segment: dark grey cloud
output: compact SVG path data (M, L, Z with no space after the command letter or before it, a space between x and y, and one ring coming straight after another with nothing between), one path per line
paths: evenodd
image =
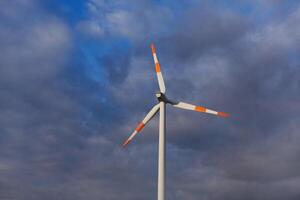
M157 87L149 45L151 41L155 41L170 97L228 112L232 115L228 120L168 107L168 129L167 193L168 199L206 199L210 200L229 199L299 199L299 163L297 157L299 150L299 61L297 54L299 47L299 3L293 2L294 9L278 9L284 4L277 1L264 1L255 5L248 1L256 17L238 9L244 5L232 0L232 7L220 2L189 2L180 9L170 2L134 1L125 4L120 1L111 2L96 0L87 1L88 15L72 29L64 20L57 17L34 0L1 2L0 15L5 23L0 25L0 106L1 110L0 119L0 199L120 199L156 199L157 138L157 116L125 151L119 146L155 102L154 93ZM76 42L73 38L78 32L94 42L107 45L108 41L127 41L125 49L111 45L110 51L96 55L97 64L106 80L92 80L86 75L87 62L81 52L76 52ZM262 12L268 5L272 11L267 19Z
M80 129L79 118L73 117L79 113L79 109L71 97L66 95L67 88L60 88L59 74L65 70L71 51L71 35L69 29L61 20L41 9L36 1L10 1L1 3L1 20L6 21L0 25L1 54L0 59L1 81L1 95L0 99L1 109L1 151L0 155L1 171L1 199L39 199L44 197L50 199L54 190L52 186L66 178L66 174L72 165L76 165L78 159L74 156L81 147L82 143L79 134L77 137L75 130Z
M104 67L103 68L107 74L107 77L111 84L119 84L124 82L124 79L128 76L128 72L130 64L130 61L131 57L130 52L122 50L114 49L113 52L108 55L103 55L103 56L99 58L99 64Z

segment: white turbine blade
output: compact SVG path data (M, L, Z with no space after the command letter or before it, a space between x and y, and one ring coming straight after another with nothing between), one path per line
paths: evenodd
M152 53L155 65L155 70L157 75L159 87L161 92L164 93L166 92L166 90L162 74L159 62L157 57L155 48L154 44L151 44Z
M192 110L194 111L206 113L215 115L223 117L229 117L229 114L228 113L215 111L201 106L197 106L190 104L182 102L177 102L179 103L173 103L172 105L175 107L188 110Z
M121 146L126 147L130 141L134 138L136 134L140 132L144 127L155 115L158 111L160 106L158 105L160 104L158 104L154 106L145 117L137 126L136 128L130 136L123 144L123 145Z

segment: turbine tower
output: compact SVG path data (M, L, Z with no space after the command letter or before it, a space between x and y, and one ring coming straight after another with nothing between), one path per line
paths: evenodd
M136 128L127 140L123 143L122 147L126 147L130 142L145 126L155 115L160 110L159 126L159 130L158 163L158 200L165 200L165 175L166 167L165 163L166 159L166 125L165 127L166 121L166 104L170 104L175 107L183 109L189 110L206 113L216 115L222 117L229 117L228 113L215 111L201 106L197 106L187 103L182 102L178 102L171 100L166 97L166 90L161 70L154 45L155 44L151 44L152 53L155 65L155 69L158 81L160 91L156 93L156 96L159 102L159 103L152 108L142 121L138 124Z

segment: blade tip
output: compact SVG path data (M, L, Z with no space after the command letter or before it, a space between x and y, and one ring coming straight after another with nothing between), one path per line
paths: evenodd
M155 53L155 48L154 43L151 43L150 48L151 46L152 53Z
M122 148L126 148L129 142L129 140L127 140L122 144Z
M226 118L230 116L228 113L223 112L219 112L218 115L222 117L225 117Z

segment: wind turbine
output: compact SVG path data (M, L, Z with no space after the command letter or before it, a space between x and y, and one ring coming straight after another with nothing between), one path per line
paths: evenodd
M151 44L152 53L155 65L155 69L158 80L159 87L160 91L156 93L156 96L159 102L159 103L152 108L142 121L138 124L136 128L127 140L123 143L123 147L126 147L130 142L145 126L155 115L160 110L159 127L159 139L158 162L158 200L165 200L165 175L166 167L165 163L166 159L165 157L166 153L166 114L165 107L166 109L166 104L170 104L175 107L183 109L189 110L206 113L216 115L222 117L228 117L229 115L228 113L215 111L201 106L197 106L187 103L182 102L178 102L171 100L166 97L166 90L161 70L154 45L155 44Z

